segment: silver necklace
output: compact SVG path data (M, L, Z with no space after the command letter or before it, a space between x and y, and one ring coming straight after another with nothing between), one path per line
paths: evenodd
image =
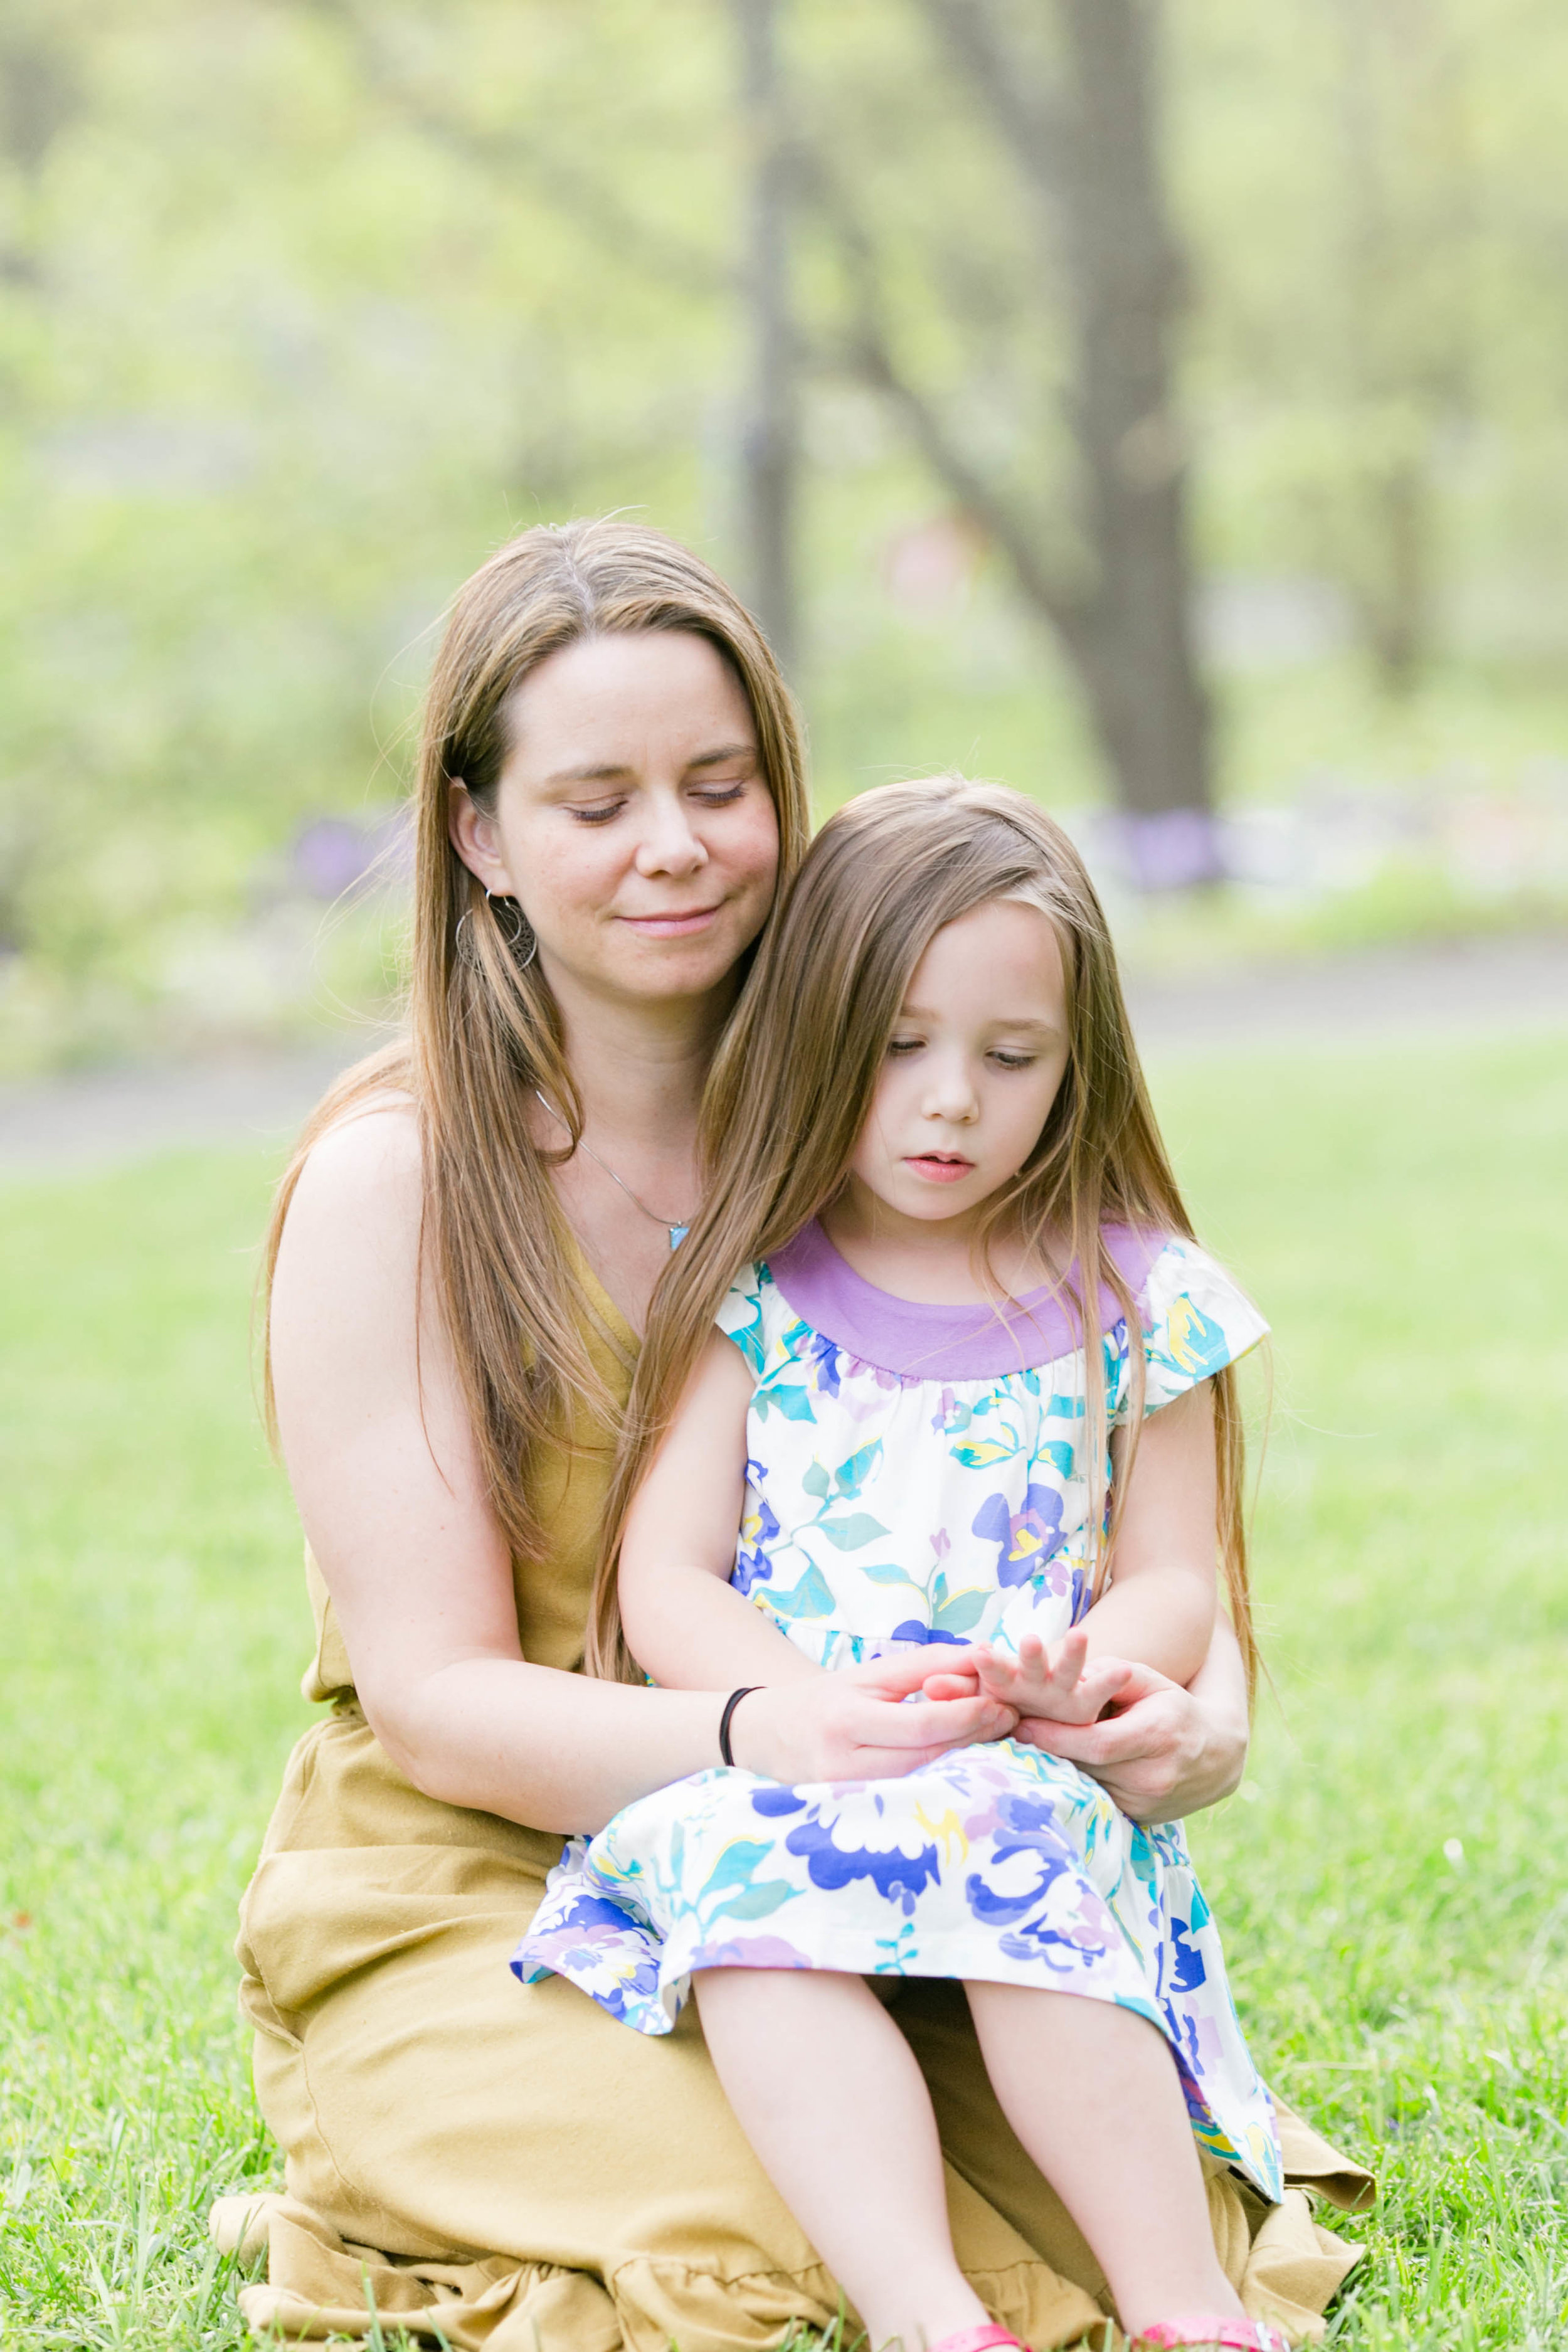
M576 1144L633 1202L644 1214L666 1228L672 1251L685 1239L690 1228L691 1216L675 1221L667 1220L648 1206L617 1173L579 1136ZM549 1115L570 1132L568 1123L537 1087L536 1096Z

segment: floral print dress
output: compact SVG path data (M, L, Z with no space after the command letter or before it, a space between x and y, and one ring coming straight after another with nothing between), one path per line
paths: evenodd
M1251 2062L1230 1998L1217 1932L1176 1824L1137 1824L1076 1766L1010 1740L965 1748L899 1779L788 1786L720 1766L637 1800L590 1840L571 1839L512 1967L525 1984L558 1972L637 2032L668 2033L700 1968L749 1965L1002 1981L1080 1994L1135 2010L1168 2037L1198 2141L1277 2200L1282 2179L1271 2102ZM1084 1361L1062 1301L1047 1287L999 1310L908 1303L863 1281L816 1224L732 1287L718 1318L752 1371L745 1509L731 1581L813 1660L832 1671L911 1644L1016 1646L1025 1630L1054 1641L1089 1610L1094 1542L1092 1491L1083 1458ZM1131 1403L1131 1348L1142 1345L1145 1412L1154 1411L1256 1345L1268 1328L1229 1277L1194 1244L1113 1229L1106 1240L1139 1305L1142 1331L1132 1339L1108 1288L1101 1292L1101 1335L1111 1426L1126 1423Z

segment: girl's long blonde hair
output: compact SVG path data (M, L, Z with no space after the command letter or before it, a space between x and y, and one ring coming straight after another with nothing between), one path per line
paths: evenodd
M353 1068L331 1089L307 1126L278 1191L266 1245L264 1278L268 1293L284 1223L306 1156L324 1131L393 1091L413 1098L422 1131L425 1214L420 1263L433 1273L495 1510L516 1559L540 1559L548 1547L529 1496L529 1461L541 1444L560 1439L564 1412L581 1402L612 1424L612 1407L585 1337L598 1321L549 1171L577 1145L583 1118L554 1000L538 962L514 952L515 908L503 903L499 916L448 837L448 787L460 782L484 814L493 814L510 744L510 698L551 655L589 636L650 631L697 633L714 646L745 690L779 826L782 881L801 859L810 830L803 743L793 701L759 626L703 561L660 532L618 520L592 520L530 530L500 550L457 594L427 687L414 797L416 859L409 1036ZM569 1139L559 1150L541 1150L530 1127L536 1087L562 1111ZM275 1429L269 1366L266 1406Z
M1132 1041L1108 927L1094 888L1068 835L1037 806L1013 790L949 776L870 790L838 811L819 832L763 946L710 1076L703 1116L704 1206L658 1287L613 1476L586 1654L591 1671L611 1678L638 1679L622 1634L616 1591L619 1543L632 1497L696 1365L727 1288L747 1264L781 1248L834 1198L866 1121L889 1042L913 971L936 931L983 904L1019 897L1047 912L1061 945L1069 1034L1068 1066L1039 1140L1016 1177L988 1203L979 1246L1005 1222L1067 1264L1061 1291L1079 1330L1098 1333L1100 1286L1109 1288L1135 1336L1138 1305L1104 1240L1114 1224L1191 1239L1194 1232L1160 1137ZM1244 1429L1233 1371L1214 1376L1220 1561L1251 1689L1256 1671L1243 1506ZM1103 1349L1086 1346L1085 1448L1095 1492L1097 1592L1117 1535L1118 1496L1106 1491L1107 1400ZM1142 1349L1132 1346L1128 1463L1136 1446L1145 1386Z

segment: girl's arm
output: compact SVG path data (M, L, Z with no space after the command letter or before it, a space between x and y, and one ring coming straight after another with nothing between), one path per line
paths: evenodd
M1204 1381L1145 1420L1121 1506L1109 1587L1078 1628L1048 1654L1036 1636L1024 1635L1016 1659L980 1644L974 1654L980 1686L1016 1706L1023 1717L1089 1722L1121 1694L1135 1665L1149 1669L1180 1685L1195 1678L1209 1654L1216 1620L1217 1496L1212 1392ZM1128 1450L1128 1432L1118 1428L1110 1438L1114 1477ZM938 1676L926 1685L934 1696L949 1696L960 1686L956 1678Z
M628 1515L619 1564L619 1601L626 1642L637 1662L660 1687L672 1689L774 1685L814 1678L823 1672L731 1583L744 1499L747 1415L755 1383L738 1348L717 1328L711 1335Z
M726 1688L641 1690L530 1664L521 1656L511 1562L489 1502L430 1265L419 1280L424 1178L415 1113L399 1105L370 1112L331 1131L312 1149L288 1213L271 1297L272 1361L283 1450L304 1528L332 1597L362 1706L377 1738L405 1778L430 1797L552 1832L595 1831L631 1799L718 1761L717 1729ZM889 1751L889 1773L1012 1725L1012 1713L973 1694L958 1706L897 1702L921 1679L906 1668L877 1677L831 1676L749 1700L735 1719L758 1769L797 1780L852 1777L847 1760L863 1751Z
M1142 1424L1110 1563L1111 1583L1085 1622L1089 1658L1111 1655L1152 1667L1181 1684L1195 1676L1209 1650L1217 1608L1217 1487L1212 1388L1205 1380L1152 1414ZM1120 1428L1111 1433L1112 1475L1120 1483L1130 1432Z
M737 1764L778 1780L897 1777L959 1744L1005 1736L1016 1725L1016 1710L973 1684L945 1699L917 1698L929 1671L921 1651L830 1675L814 1664L730 1583L743 1507L748 1412L754 1383L738 1348L716 1329L705 1349L671 1424L628 1512L619 1566L619 1600L627 1644L645 1671L668 1690L748 1688L751 1694L731 1720L731 1751ZM955 1703L988 1711L950 1729L942 1711Z

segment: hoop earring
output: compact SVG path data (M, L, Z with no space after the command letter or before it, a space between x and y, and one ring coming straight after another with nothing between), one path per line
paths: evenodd
M479 970L479 958L468 928L470 909L465 908L459 917L454 929L453 946L455 959L472 971Z
M504 895L498 897L486 888L487 904L493 909L502 906L510 908L516 919L515 926L510 936L501 930L502 941L509 953L512 955L520 971L526 970L535 960L538 950L538 940L515 898ZM526 932L529 941L527 952L519 959L515 953Z

